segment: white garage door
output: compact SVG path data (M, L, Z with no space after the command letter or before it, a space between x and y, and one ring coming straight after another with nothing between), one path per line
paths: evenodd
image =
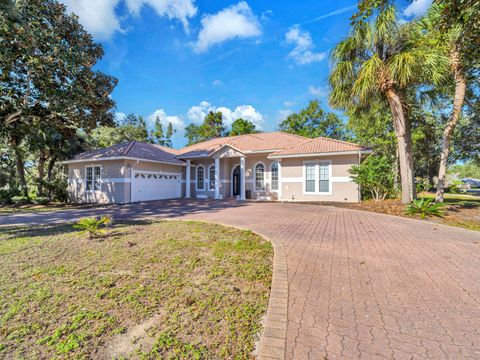
M175 198L179 198L181 195L181 174L179 173L150 172L142 171L133 171L131 185L132 197L131 195L132 201L143 201L164 199Z

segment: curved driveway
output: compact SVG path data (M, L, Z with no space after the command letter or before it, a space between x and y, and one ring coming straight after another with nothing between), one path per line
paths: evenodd
M427 358L480 359L480 233L431 223L367 212L317 205L265 203L236 203L209 201L167 201L109 207L105 209L89 209L40 214L0 215L0 224L60 222L69 221L79 216L111 211L116 219L185 218L212 221L251 229L271 239L275 247L275 273L266 331L262 339L261 354L273 358L304 359L376 359L408 359Z

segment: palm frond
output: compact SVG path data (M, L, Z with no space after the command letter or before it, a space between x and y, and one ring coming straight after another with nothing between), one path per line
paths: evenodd
M365 101L369 95L379 90L379 86L380 80L385 69L385 65L378 55L374 54L370 59L364 62L361 66L359 70L358 75L353 85L352 90L353 95L358 97L361 102Z

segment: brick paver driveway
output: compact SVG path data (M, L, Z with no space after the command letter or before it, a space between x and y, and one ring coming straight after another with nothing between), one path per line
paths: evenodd
M161 202L110 208L116 217L138 218L148 216L200 219L249 228L273 240L277 251L285 250L288 285L288 292L280 290L276 293L288 295L288 316L285 342L281 331L272 331L263 337L272 357L285 357L289 359L350 359L365 358L412 359L423 358L480 359L480 233L430 223L366 212L316 205L257 203L234 204L214 202L208 203ZM73 218L67 214L61 215L55 214L55 222ZM0 216L0 224L14 221L12 217ZM42 218L29 218L24 216L23 221L36 221ZM142 206L147 206L149 214L142 213Z

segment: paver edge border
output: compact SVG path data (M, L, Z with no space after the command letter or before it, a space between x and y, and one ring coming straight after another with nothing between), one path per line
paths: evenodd
M261 232L245 227L216 221L199 219L189 219L188 215L184 217L161 219L157 221L196 221L230 227L242 230L249 230L261 236L271 243L273 247L274 254L272 274L272 280L268 305L263 328L257 348L256 355L259 360L280 359L285 359L288 310L288 298L289 294L288 287L288 272L285 247L283 241L275 241ZM281 347L276 344L282 344Z

